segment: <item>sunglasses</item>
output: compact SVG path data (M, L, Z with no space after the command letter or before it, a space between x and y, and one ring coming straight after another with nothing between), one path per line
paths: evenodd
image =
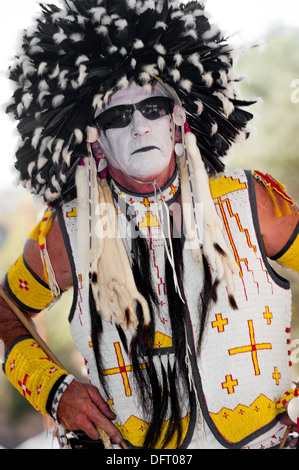
M98 116L95 120L97 127L102 130L105 131L109 129L124 128L130 124L133 118L133 115L136 110L140 111L145 118L149 120L156 120L172 113L174 105L174 101L169 98L161 96L155 96L141 101L135 104L121 105L109 108Z

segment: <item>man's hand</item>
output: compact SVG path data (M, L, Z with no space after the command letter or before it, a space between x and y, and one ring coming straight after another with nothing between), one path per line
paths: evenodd
M74 380L68 387L61 397L58 409L58 418L59 422L65 429L74 431L83 430L91 439L95 440L99 439L99 435L96 429L98 427L105 431L115 443L119 444L123 441L121 434L111 422L116 417L102 397L95 386L87 384Z

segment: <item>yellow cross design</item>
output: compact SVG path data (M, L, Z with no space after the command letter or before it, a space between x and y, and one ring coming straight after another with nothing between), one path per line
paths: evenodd
M228 324L228 320L227 318L223 319L222 316L222 314L216 314L216 321L213 321L212 323L212 327L215 328L217 327L218 329L218 333L223 332L224 332L224 326Z
M251 354L254 367L255 375L260 375L260 371L258 363L257 352L257 351L262 350L267 350L272 349L272 347L271 343L266 343L256 344L255 339L255 334L254 332L253 321L251 320L248 321L250 341L251 344L246 346L230 349L229 352L230 355L235 355L241 353L245 353L250 352Z
M276 381L276 385L279 385L279 380L281 379L281 375L278 371L278 369L276 366L274 369L274 373L272 375L273 379Z
M148 207L154 202L150 201L149 200L146 196L141 203L142 204L146 207L148 208Z
M234 386L235 388L238 384L238 381L232 379L232 375L228 375L230 376L226 376L226 382L221 384L223 389L226 388L229 395L230 394L234 393Z
M133 370L133 366L131 365L125 365L125 363L120 344L119 342L115 343L114 342L114 346L118 362L119 367L103 370L103 375L105 376L117 374L121 374L125 390L125 393L127 397L132 396L132 391L130 385L128 376L128 372L132 372ZM145 369L146 364L140 364L140 369Z
M268 306L266 306L264 314L263 314L265 319L267 320L267 325L270 325L271 323L271 321L273 317L272 313L270 311Z

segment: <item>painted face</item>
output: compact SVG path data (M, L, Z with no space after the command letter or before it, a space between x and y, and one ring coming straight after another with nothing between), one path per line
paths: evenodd
M122 121L122 115L119 122L123 127L110 128L108 118L106 130L104 125L100 133L100 144L106 156L110 173L112 177L122 184L129 178L138 182L151 182L158 179L161 175L167 172L171 162L174 158L174 136L175 126L173 121L171 107L169 113L160 112L162 116L155 120L145 105L145 100L154 97L162 97L162 94L158 88L154 88L150 95L146 94L142 87L132 84L128 89L116 92L111 98L109 104L105 107L104 111L109 110L117 106L135 104L136 108L131 110L131 115L126 119Z

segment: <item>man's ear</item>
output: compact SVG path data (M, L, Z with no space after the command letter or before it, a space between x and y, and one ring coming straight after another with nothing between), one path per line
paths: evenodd
M106 156L101 147L99 141L100 134L99 130L95 127L88 127L87 130L87 142L91 145L93 153L94 156L97 160L106 158Z
M181 143L182 141L182 133L181 126L176 125L175 128L175 143Z
M90 145L92 145L92 149L94 157L97 159L105 159L106 157L106 156L102 149L98 140L97 140Z
M177 126L183 126L186 120L186 116L185 112L180 106L176 105L175 104L173 111L173 117L174 121Z
M89 143L93 143L99 139L99 131L96 127L92 126L93 127L88 126L87 129L87 142Z

